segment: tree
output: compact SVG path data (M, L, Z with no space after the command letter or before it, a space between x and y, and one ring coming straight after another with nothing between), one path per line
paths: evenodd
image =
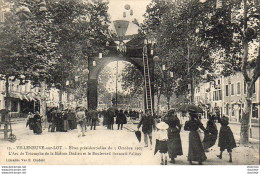
M168 2L163 2L154 0L148 8L145 21L144 23L148 25L148 27L144 28L145 32L156 37L157 43L156 42L155 52L159 58L158 62L162 65L167 65L167 70L174 73L173 77L166 86L166 91L173 91L180 94L185 92L188 88L188 84L190 84L191 102L194 102L194 92L195 80L200 80L194 78L208 71L212 70L211 64L214 62L209 57L210 54L206 44L199 37L199 31L201 27L205 25L203 22L206 14L208 10L207 10L206 6L196 1L184 1L180 3ZM198 68L203 70L198 72Z
M15 9L11 9L10 13L6 14L6 21L0 25L0 36L1 40L0 47L0 74L4 76L5 80L6 94L6 108L9 109L9 100L10 96L9 91L9 81L11 77L13 81L20 78L20 83L23 84L27 82L27 80L32 80L34 84L38 83L48 76L48 72L52 67L53 64L55 64L55 59L52 59L51 55L56 55L56 48L51 42L47 42L50 38L52 33L51 33L44 27L49 23L48 18L41 18L42 13L32 13L30 18L23 19L19 19L15 12Z
M226 62L224 68L224 74L229 75L237 71L241 71L244 77L244 79L247 85L247 94L246 98L245 109L242 118L240 144L247 144L249 141L249 121L251 112L253 88L256 81L260 75L260 67L258 66L260 62L259 51L259 9L260 11L259 1L255 0L250 1L244 0L240 0L238 1L227 1L221 9L214 9L211 22L207 23L210 25L205 29L205 36L211 44L210 45L210 49L219 48L224 50L225 56L224 62ZM249 54L249 48L255 47L257 50L250 51L254 53L250 56ZM233 71L227 71L231 66ZM237 37L234 39L235 35Z
M47 7L53 17L53 26L51 26L54 31L55 36L58 40L57 47L61 56L53 71L51 71L52 78L50 80L50 84L54 84L58 88L60 89L60 103L62 103L62 92L71 88L83 87L79 83L75 83L75 78L80 76L83 81L87 79L86 71L82 71L88 68L88 57L94 56L101 52L106 55L108 51L105 49L106 42L109 38L109 32L108 28L109 20L107 12L107 3L100 2L86 3L78 1L70 0L69 1L63 0L56 2L49 0L47 3ZM68 80L70 82L68 86L65 85ZM87 83L81 82L82 85Z

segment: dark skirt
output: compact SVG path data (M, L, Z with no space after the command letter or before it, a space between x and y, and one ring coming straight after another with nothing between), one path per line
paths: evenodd
M179 156L183 155L182 146L180 135L180 134L176 132L172 137L168 139L168 153L170 158L176 158L179 154Z
M190 131L189 136L189 144L188 157L188 161L196 161L201 162L206 160L207 158L204 151L200 138L200 137L197 131Z
M215 145L217 138L217 134L213 134L205 133L203 141L203 145L204 149L207 149Z
M160 153L167 153L168 151L167 141L158 141L158 149Z
M218 145L221 149L223 151L226 149L230 151L232 149L236 147L236 143L232 132L229 126L221 126L219 134L219 140Z
M40 122L36 122L32 124L33 133L40 134L42 133L42 127Z

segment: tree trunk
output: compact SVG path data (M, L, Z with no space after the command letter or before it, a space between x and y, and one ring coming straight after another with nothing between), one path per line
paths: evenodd
M5 83L5 91L6 95L5 106L6 110L9 112L10 103L10 99L9 86L9 76L6 76Z
M253 80L249 78L247 71L248 53L248 40L245 36L243 39L243 45L244 53L242 60L242 72L245 80L247 84L247 93L245 107L244 114L243 112L241 123L240 142L242 144L248 144L249 142L249 121L251 112L252 98L252 86L250 82ZM247 28L247 20L248 22L247 13L248 12L247 5L247 0L243 0L244 11L243 14L243 23L244 32Z
M44 125L43 123L44 128L47 128L47 123L46 108L47 107L46 100L46 86L45 82L41 82L40 85L40 90L41 88L40 95L40 113L43 117L45 119L43 119L44 121Z
M194 101L194 97L195 89L194 80L192 72L190 72L191 82L191 102L193 105Z
M251 119L252 109L252 86L250 83L246 83L248 84L246 100L245 104L245 108L242 116L241 125L240 140L240 144L248 144L249 142L249 120Z

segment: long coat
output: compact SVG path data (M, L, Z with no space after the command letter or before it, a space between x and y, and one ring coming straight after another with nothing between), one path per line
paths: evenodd
M222 150L229 149L227 150L231 149L230 150L236 147L236 143L232 132L229 126L225 125L222 125L220 129L219 136L219 140L218 145L221 149Z
M181 140L180 133L181 128L180 121L178 118L175 118L171 119L166 122L169 126L168 131L168 153L170 158L175 158L179 155L183 155L182 146Z
M32 119L32 126L33 132L37 134L41 134L42 132L41 120L41 116L37 114L35 114Z
M204 151L198 132L197 132L199 128L205 131L206 130L203 126L201 122L198 120L193 119L185 122L184 130L190 131L189 136L189 142L188 157L188 161L195 161L202 162L206 160L207 158Z
M126 124L127 122L127 120L125 114L123 112L119 112L116 119L116 124Z

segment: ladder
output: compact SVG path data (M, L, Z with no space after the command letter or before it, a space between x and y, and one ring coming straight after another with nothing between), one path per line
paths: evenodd
M147 50L147 46L145 45L143 49L143 60L144 74L144 78L145 92L146 108L147 110L151 112L152 116L154 115L153 110L152 95L151 86L150 75L149 64Z

